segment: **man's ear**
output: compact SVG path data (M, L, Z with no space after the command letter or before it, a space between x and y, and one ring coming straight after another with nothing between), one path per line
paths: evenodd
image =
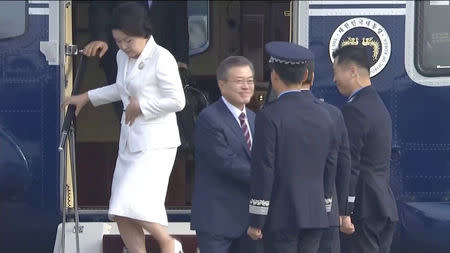
M351 77L357 77L359 75L359 71L357 66L353 64L350 66Z
M224 81L222 80L218 80L218 85L221 92L222 92L222 91L225 87L224 86L226 85Z
M271 73L271 80L276 81L280 80L279 79L279 76L274 69L272 69L270 75Z
M303 77L301 83L303 83L308 79L309 71L310 70L306 69Z

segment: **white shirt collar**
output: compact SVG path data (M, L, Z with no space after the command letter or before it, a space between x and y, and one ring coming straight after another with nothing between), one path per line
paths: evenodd
M348 102L351 102L356 96L363 88L368 87L366 86L364 87L362 87L354 91L348 98Z
M242 111L233 105L229 102L228 102L226 98L222 96L221 98L226 106L232 114L236 120L239 126L241 126L241 124L239 119L239 115L243 112L244 112L246 116L245 120L248 128L250 131L252 128L250 127L246 111L246 106L244 105L243 111ZM253 142L251 131L250 132L250 141Z
M239 124L240 125L239 117L242 112L244 112L247 118L246 108L244 104L244 110L242 111L238 108L230 103L226 98L222 96L223 97L221 97L223 101L227 107Z
M286 91L285 91L279 94L277 98L279 98L283 95L289 93L291 93L295 92L299 93L303 90L288 90Z

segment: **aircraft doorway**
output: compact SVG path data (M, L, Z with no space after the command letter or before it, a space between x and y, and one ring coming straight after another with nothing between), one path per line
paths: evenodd
M231 55L243 55L249 58L255 65L255 76L256 84L254 97L249 107L254 110L258 109L264 101L268 85L269 74L266 66L267 58L264 52L264 44L274 40L289 41L291 34L290 1L188 1L190 44L189 68L192 74L192 85L204 92L210 103L218 99L220 95L215 76L216 69L220 61ZM76 123L76 154L78 193L78 200L80 208L87 211L92 210L106 210L108 206L112 179L118 148L118 139L120 128L119 116L116 112L113 105L107 105L94 108L88 104L80 114ZM171 176L166 201L167 210L180 209L189 211L191 203L191 196L194 185L194 162L192 150L182 152L179 150ZM90 1L73 1L73 33L74 43L80 47L85 46L90 40L88 17ZM79 92L103 86L106 82L106 78L97 58L89 58L86 62L87 70Z

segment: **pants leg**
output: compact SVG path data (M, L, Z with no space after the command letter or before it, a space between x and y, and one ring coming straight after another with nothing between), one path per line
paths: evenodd
M280 231L278 232L273 232L263 233L264 251L266 253L297 253L298 245L298 232L290 232Z
M103 57L101 58L100 59L100 63L104 71L104 72L109 85L116 82L117 70L117 64L116 57L118 50L117 44L116 46L114 42L113 43L109 43L109 47L110 47Z
M200 253L228 253L230 247L232 243L232 239L226 238L222 236L210 234L209 233L197 232L196 234L197 236L197 240L200 251Z
M116 57L118 49L117 45L114 43L109 43L110 48L108 50L105 54L100 60L101 66L102 66L108 83L106 85L112 84L116 82L117 70L117 64ZM121 101L117 101L117 102L112 103L115 111L119 118L119 121L122 114L123 109L123 105Z
M245 232L241 237L233 241L233 242L230 248L229 253L264 253L264 249L263 242L262 240L252 240Z
M342 234L341 232L342 238L341 244L342 246L342 253L378 253L379 248L377 241L377 235L376 231L373 231L371 227L367 226L366 222L362 221L357 223L354 223L355 227L355 232L350 235Z
M387 218L369 219L357 220L356 219L354 223L355 227L355 233L351 235L340 234L342 235L341 245L342 247L342 253L389 253L395 229L395 223L390 222Z
M341 252L340 248L339 227L330 227L324 231L320 242L319 253L339 253Z
M318 252L322 235L325 230L326 229L302 229L299 234L298 247L298 253L316 253Z
M380 235L380 240L379 253L390 253L391 246L394 234L396 227L396 222L392 222L389 220L388 220L382 231Z

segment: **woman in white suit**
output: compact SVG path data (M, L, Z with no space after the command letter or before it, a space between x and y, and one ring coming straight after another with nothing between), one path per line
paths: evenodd
M76 105L76 115L86 103L90 101L95 106L122 100L124 107L124 112L122 116L118 156L112 184L109 214L117 223L122 238L130 253L146 253L143 228L149 231L159 243L162 253L177 253L182 252L181 244L170 236L167 229L168 223L167 216L164 204L169 178L180 141L175 112L182 110L185 104L185 99L176 61L169 51L156 44L151 34L151 28L146 10L136 3L131 2L120 5L112 13L112 34L119 48L117 55L118 70L116 83L75 96L69 97L63 102L63 106L70 104Z

